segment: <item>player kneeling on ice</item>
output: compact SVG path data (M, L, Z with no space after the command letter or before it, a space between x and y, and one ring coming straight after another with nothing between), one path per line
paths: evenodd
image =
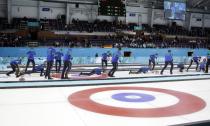
M98 68L93 69L91 72L82 72L78 75L85 75L90 76L96 74L97 75L101 75L102 73L102 69Z
M147 67L142 67L137 71L130 71L129 74L137 74L144 73L144 74L149 72L150 70L151 72L151 68Z
M21 59L16 59L18 60L12 60L10 63L10 65L12 69L13 70L9 72L5 75L10 76L10 74L15 73L16 77L18 77L22 75L22 73L20 71L19 66L21 63Z
M31 74L36 72L40 72L40 76L43 76L44 72L44 68L46 63L46 60L44 63L37 66L36 65L33 71L26 72L26 74Z
M202 62L200 63L199 68L199 72L202 72L200 71L205 72L206 70L206 68L207 60L204 58Z

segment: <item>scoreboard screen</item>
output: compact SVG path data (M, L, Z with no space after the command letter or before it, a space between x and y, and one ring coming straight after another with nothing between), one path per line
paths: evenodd
M124 0L99 0L98 3L98 15L111 16L126 16L126 1Z
M164 8L165 18L173 20L185 20L186 8L186 0L165 0L164 3Z

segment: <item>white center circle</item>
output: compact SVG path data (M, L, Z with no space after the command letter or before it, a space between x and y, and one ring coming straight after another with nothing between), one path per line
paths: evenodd
M125 108L129 108L144 109L154 108L167 107L175 104L179 102L179 99L176 97L165 93L149 91L141 90L112 90L110 91L104 91L93 94L90 97L90 99L97 103L109 106ZM135 93L146 94L154 96L155 98L154 100L146 102L125 102L113 99L112 96L113 95L117 94L119 93ZM129 96L125 96L125 98L132 99L138 99L142 97L135 95L127 95Z
M125 96L125 98L130 99L140 99L142 97L135 95L127 95L129 96Z

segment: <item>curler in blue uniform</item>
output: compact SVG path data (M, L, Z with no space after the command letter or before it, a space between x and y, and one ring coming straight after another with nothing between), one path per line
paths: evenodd
M129 74L137 74L144 73L144 74L149 72L151 69L152 68L146 67L141 67L141 69L140 67L138 71L130 71Z
M10 63L10 65L12 69L12 71L10 71L5 75L10 76L10 74L15 73L16 77L19 77L21 75L20 72L19 66L21 63L21 59L16 59L18 60L12 60Z
M207 62L206 59L202 59L204 60L200 63L199 67L199 71L201 71L205 72L206 70L206 66Z
M102 69L98 68L93 69L91 72L86 73L88 72L82 72L78 75L85 75L90 76L96 74L97 75L101 75L102 71Z
M164 71L169 64L171 65L170 72L170 74L173 74L173 56L170 49L169 51L168 49L168 53L166 54L165 55L165 64L163 68L160 73L162 75Z
M70 71L72 66L72 62L70 61L74 58L71 56L72 50L70 49L69 48L63 58L64 66L62 72L61 79L68 79L68 74Z
M113 77L114 77L114 74L117 70L119 59L121 56L121 51L120 53L121 48L120 50L119 48L117 52L113 54L112 58L112 62L111 60L113 67L113 68L109 71L108 76Z
M63 53L59 51L55 53L55 58L56 62L55 60L56 72L59 73L60 72L61 64L61 60L63 56Z
M27 71L26 74L31 74L36 72L40 72L40 76L43 76L44 72L44 70L45 64L41 64L37 66L34 67L36 68L32 71Z
M106 68L107 67L108 55L107 53L103 53L102 56L102 60L101 58L102 64L102 68L104 68L104 63Z
M48 47L47 54L47 66L45 76L46 79L48 76L48 79L52 79L50 75L54 60L55 55L55 51L56 52L54 48L50 47L49 49Z
M190 64L187 69L187 71L188 71L193 63L196 63L196 71L198 71L199 62L201 58L202 57L197 56L193 56L193 57L190 62Z
M154 70L156 62L155 62L157 58L158 54L156 53L157 54L150 55L149 61L149 65L151 68L151 70ZM151 67L151 65L152 65L152 66Z
M33 71L35 67L35 62L34 58L36 54L35 51L31 50L26 53L28 56L28 60L26 65L25 72L27 72L28 67L31 62L33 67L32 70Z
M205 73L208 73L208 68L210 64L210 47L207 54L207 61L206 66Z

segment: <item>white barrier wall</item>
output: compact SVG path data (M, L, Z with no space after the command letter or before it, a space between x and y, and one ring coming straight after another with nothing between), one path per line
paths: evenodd
M66 4L62 3L43 2L40 2L40 7L38 12L38 3L37 1L25 0L12 0L12 17L16 17L20 18L24 17L37 18L39 11L40 18L56 19L61 15L66 15ZM85 20L93 20L97 19L104 20L112 21L113 19L113 17L109 16L98 16L98 9L97 5L89 5L79 4L79 6L80 7L76 8L75 4L70 4L69 16L70 20L71 21L74 17L74 19ZM45 10L47 8L50 10ZM44 7L44 11L43 9Z
M210 14L204 14L196 13L192 13L191 20L191 26L194 27L200 27L204 26L205 27L210 28Z
M205 14L204 17L205 18L204 21L204 27L210 28L210 14Z
M57 15L65 15L65 4L56 3L44 2L40 2L40 8L38 8L38 3L37 1L25 0L12 0L12 17L23 18L21 17L37 18L38 16L38 11L40 15L40 18L46 18L44 17L51 19L55 19L59 16ZM43 11L43 8L49 8L49 11Z
M139 23L139 22L144 24L148 24L148 13L149 9L148 8L144 8L143 6L138 7L134 7L128 6L126 9L127 13L126 11L126 23Z
M42 19L46 17L46 18L51 19L56 19L61 15L65 15L66 13L66 4L62 3L56 3L44 2L40 2L40 10L39 8L40 18ZM48 8L50 9L46 11L45 9Z
M165 20L164 15L164 11L159 9L155 9L154 12L154 17L153 21L154 19L154 24L160 24L164 25L167 24L167 20Z
M202 18L203 15L199 13L192 13L191 18L191 26L194 27L202 27L202 23L203 17Z

